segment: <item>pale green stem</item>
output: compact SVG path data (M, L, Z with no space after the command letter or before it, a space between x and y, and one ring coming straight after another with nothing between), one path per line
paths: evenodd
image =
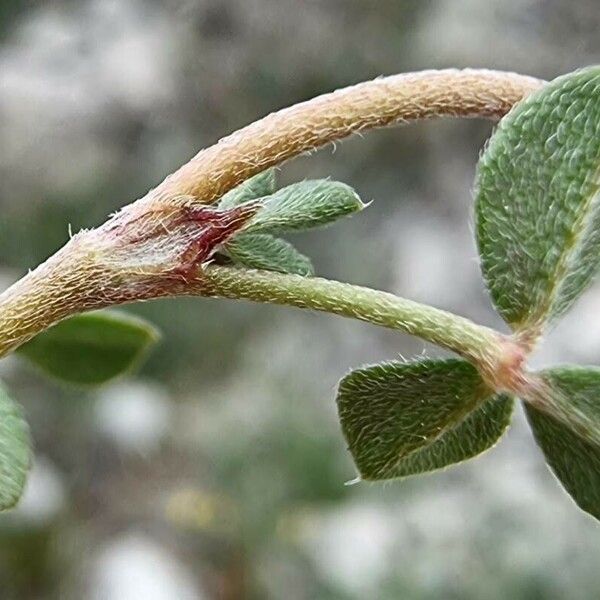
M169 296L193 295L251 300L257 302L285 305L325 312L359 320L411 334L455 352L472 362L493 389L509 387L502 373L509 372L515 355L514 342L497 332L457 315L384 292L332 280L213 265L200 268L194 276L174 277L168 274L162 277L150 276L135 280L132 273L127 274L89 267L82 270L85 254L70 251L68 247L0 296L0 330L3 334L0 356L16 348L48 327L76 313L137 301Z
M485 369L500 358L505 341L503 336L494 330L478 325L463 317L384 292L327 279L277 274L264 271L244 270L213 265L202 270L197 286L192 286L188 293L199 293L210 296L292 306L325 312L359 320L411 334L455 352Z

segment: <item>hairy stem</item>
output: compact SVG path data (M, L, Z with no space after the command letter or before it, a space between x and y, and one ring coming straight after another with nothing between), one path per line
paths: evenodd
M266 274L236 272L237 284L231 272L213 267L197 271L229 236L235 233L251 215L241 211L224 214L204 206L257 172L327 143L370 128L441 116L500 118L513 104L544 83L539 80L515 74L480 70L447 70L420 72L377 79L328 94L269 115L204 150L139 201L127 206L98 229L79 233L56 254L0 296L0 357L40 332L74 313L140 300L187 294L217 295L299 306L340 314L413 333L481 363L486 344L494 345L494 333L462 319L391 295L319 279L281 278Z
M364 287L316 277L307 277L213 265L207 265L196 270L192 277L169 279L158 286L138 285L131 288L131 294L116 298L95 293L65 302L62 290L71 283L81 261L54 263L56 256L45 265L46 276L38 280L35 271L16 285L12 308L0 312L0 331L5 332L0 349L0 356L26 340L7 333L15 330L27 340L51 324L78 312L139 300L168 296L189 295L249 300L256 302L283 305L319 311L355 319L411 334L455 352L474 363L484 372L496 372L502 359L507 340L497 332L460 316L388 293ZM106 274L89 270L88 279L97 290L102 285L111 288L118 286L118 279L106 280ZM32 286L44 299L46 309L39 314L37 300L29 294L20 293L20 286Z
M270 272L247 270L211 265L202 270L195 284L189 286L188 293L206 296L248 300L256 302L284 305L330 313L409 333L457 353L475 363L494 362L501 350L502 336L495 331L454 314L381 291L322 278L275 274Z
M433 70L383 77L325 94L271 114L224 138L214 145L202 151L170 176L143 200L150 201L175 194L189 194L208 204L256 173L303 153L364 130L438 117L486 118L499 119L518 101L544 84L542 80L514 73L477 69L447 69L437 71Z

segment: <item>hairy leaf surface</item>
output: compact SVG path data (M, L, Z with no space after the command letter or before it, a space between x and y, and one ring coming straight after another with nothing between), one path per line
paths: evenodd
M518 104L499 124L480 160L476 180L476 229L483 273L497 309L513 329L538 328L567 310L588 285L598 269L600 256L600 67L591 67L556 79Z
M471 364L460 359L447 360L430 360L411 363L391 362L353 371L340 382L337 401L342 428L361 478L369 480L391 479L438 469L474 457L494 445L509 425L514 400L506 396L493 396Z
M329 224L344 216L362 210L365 206L352 188L344 183L327 180L307 180L284 187L270 196L263 199L264 205L243 229L248 232L266 232L279 233L309 229Z
M552 402L564 417L552 416L526 403L524 408L538 444L541 448L551 469L578 506L600 520L600 368L570 367L562 367L545 371L542 376L547 388L548 400Z
M302 254L286 241L267 234L239 234L225 244L225 250L235 263L251 268L270 270L271 271L309 276L314 273L313 267L309 258Z
M48 374L65 382L83 385L95 385L103 383L133 368L142 358L159 337L158 331L145 320L117 311L110 310L81 314L66 320L37 336L19 348L17 352L26 357Z
M29 429L23 415L21 407L10 398L4 388L0 386L0 510L5 510L14 506L23 493L31 459L31 443Z
M503 394L490 396L482 403L481 407L476 409L454 428L449 430L436 441L429 445L412 453L405 458L399 461L391 477L403 477L437 470L475 457L493 447L500 439L510 424L514 405L514 397Z
M222 196L218 204L219 208L224 209L229 209L244 203L261 197L268 196L274 193L276 188L276 174L275 169L267 169L242 183Z

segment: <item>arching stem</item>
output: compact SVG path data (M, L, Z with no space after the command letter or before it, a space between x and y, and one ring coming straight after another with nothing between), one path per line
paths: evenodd
M189 285L186 293L283 305L329 313L408 333L457 353L477 365L486 369L493 368L504 348L506 338L494 330L478 325L466 318L385 292L364 287L316 277L305 277L211 265L204 268L195 283Z
M225 270L215 267L193 270L203 264L245 216L235 214L227 228L216 212L201 208L252 175L302 153L366 129L443 116L500 118L519 100L542 85L543 81L511 73L467 69L423 72L381 78L327 94L270 115L242 129L201 152L143 198L123 209L98 229L79 233L50 259L0 295L0 356L5 355L41 331L77 312L140 300L188 294L210 295L285 304L330 312L406 331L453 350L484 367L499 360L498 334L453 315L381 292L320 279L306 279L262 273Z

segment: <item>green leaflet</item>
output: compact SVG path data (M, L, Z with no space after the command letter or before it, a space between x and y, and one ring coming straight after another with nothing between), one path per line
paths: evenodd
M239 234L225 244L224 248L227 254L237 263L250 268L261 269L284 273L296 274L304 276L311 276L314 272L310 259L299 252L287 241L274 237L268 234Z
M551 469L578 506L600 520L600 443L598 435L600 431L600 368L570 367L561 367L548 370L542 373L542 378L547 386L547 400L557 407L563 418L552 416L526 403L525 408L528 419L538 444L541 448Z
M566 311L588 285L597 271L600 260L600 67L590 67L559 78L519 103L500 123L479 161L476 183L476 231L483 273L497 309L513 329L536 328Z
M343 183L326 180L311 180L293 184L279 190L270 196L263 198L264 205L244 228L246 232L260 232L279 233L309 229L329 224L342 217L361 210L366 206L351 187Z
M341 217L363 209L364 205L352 188L344 184L327 180L303 181L275 191L275 171L271 169L255 176L223 196L218 205L220 209L229 209L240 204L254 200L259 200L262 206L257 213L244 227L243 232L235 236L224 245L224 250L236 263L247 267L308 276L314 273L310 259L300 253L289 243L263 232L284 232L301 230L326 225Z
M276 184L276 174L274 169L267 169L242 183L222 196L217 206L222 209L229 209L254 199L270 195L275 192Z
M392 477L403 477L437 470L475 457L494 446L499 440L510 424L514 405L514 398L505 394L491 396L484 401L482 405L471 413L460 423L432 444L414 452L405 458L399 461Z
M22 495L31 461L31 444L29 428L23 416L22 409L7 394L3 387L0 387L0 510L5 510L13 507Z
M78 315L66 320L37 336L16 351L29 359L46 373L51 376L66 382L81 385L95 385L103 383L133 368L142 358L159 337L158 331L150 324L144 320L119 311L99 311Z
M449 360L429 360L411 363L391 362L353 371L340 382L337 399L338 409L342 428L362 480L378 480L401 477L441 468L473 457L493 446L501 436L510 422L513 400L506 396L492 396L474 367L464 360L453 359Z

